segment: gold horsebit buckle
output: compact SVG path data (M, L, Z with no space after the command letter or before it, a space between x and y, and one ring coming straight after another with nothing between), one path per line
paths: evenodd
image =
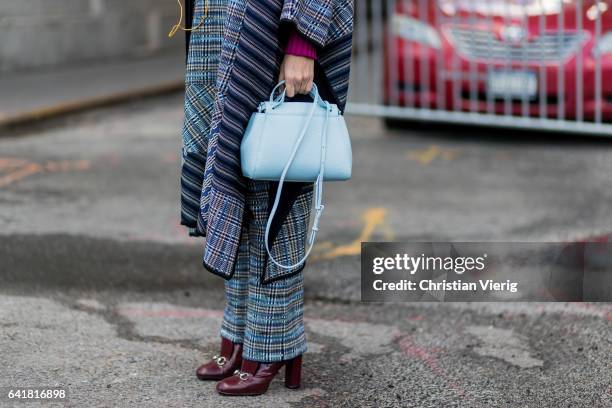
M234 375L238 375L240 379L240 380L244 381L248 379L249 373L243 372L242 372L239 370L235 370L234 373Z
M220 356L217 355L213 356L212 360L215 361L219 368L225 365L227 361L227 358L223 356Z

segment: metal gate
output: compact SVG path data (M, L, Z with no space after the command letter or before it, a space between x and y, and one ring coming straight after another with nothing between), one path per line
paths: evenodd
M352 67L348 112L394 119L413 119L588 133L612 136L612 1L594 0L355 0L354 60Z

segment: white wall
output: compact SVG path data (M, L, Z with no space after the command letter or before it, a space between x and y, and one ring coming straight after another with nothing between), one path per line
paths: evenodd
M58 67L79 63L105 59L134 57L184 48L184 36L179 32L172 40L167 37L168 32L178 17L178 5L175 0L0 0L0 72Z

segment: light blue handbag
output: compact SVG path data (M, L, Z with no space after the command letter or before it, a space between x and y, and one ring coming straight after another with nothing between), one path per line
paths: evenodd
M350 139L344 118L337 106L321 99L315 84L310 92L313 102L285 102L285 90L275 99L274 94L285 81L281 81L273 90L269 100L260 104L258 110L251 117L241 144L241 163L243 175L249 179L279 181L275 200L268 219L265 234L266 249L271 260L278 266L284 269L292 269L302 264L308 257L314 245L321 215L324 209L322 202L323 190L323 181L337 181L350 179L352 168L352 153ZM273 218L278 208L284 181L314 182L314 203L315 215L308 242L308 247L303 258L293 265L283 265L273 258L268 247L268 238Z

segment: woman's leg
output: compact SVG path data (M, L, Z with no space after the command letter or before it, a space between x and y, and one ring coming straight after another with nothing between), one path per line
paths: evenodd
M234 275L230 280L225 282L225 289L226 305L221 330L221 343L220 352L210 361L200 366L196 371L197 377L202 380L213 380L217 381L232 375L234 371L242 365L242 346L246 324L246 318L248 287L249 258L248 247L248 233L244 230Z
M264 243L270 182L249 182L250 190L248 200L253 213L249 226L249 268L247 308L243 355L244 359L260 362L277 362L291 359L302 354L306 351L306 345L303 318L303 272L271 283L262 284L261 280L268 257Z
M270 183L259 181L249 181L248 186L247 203L251 211L252 216L249 222L249 267L247 308L241 368L238 373L219 382L216 388L219 393L225 395L259 395L266 392L272 380L281 369L285 367L285 385L289 388L299 388L301 381L301 356L306 350L303 319L303 275L301 271L291 276L265 284L261 283L268 256L264 244Z
M269 261L265 245L265 233L270 203L270 191L273 183L262 181L248 181L247 206L250 212L248 226L248 247L249 257L246 322L243 347L241 368L235 375L225 378L217 384L217 391L224 395L259 395L266 392L272 380L281 369L285 366L285 386L292 389L299 388L301 383L301 369L302 355L306 350L303 316L303 271L262 284ZM303 251L303 244L306 240L308 217L303 211L309 211L309 207L304 204L312 200L312 189L303 189L289 209L289 215L281 226L282 234L276 236L274 251L299 256Z
M291 359L302 354L306 351L306 345L303 318L303 276L301 272L291 277L264 285L260 284L260 276L252 274L249 279L249 291L247 321L244 343L243 354L244 359L260 362L277 362Z
M225 282L225 293L226 303L221 330L221 336L235 343L243 343L246 324L249 277L249 240L247 228L243 229L239 252L233 277Z

